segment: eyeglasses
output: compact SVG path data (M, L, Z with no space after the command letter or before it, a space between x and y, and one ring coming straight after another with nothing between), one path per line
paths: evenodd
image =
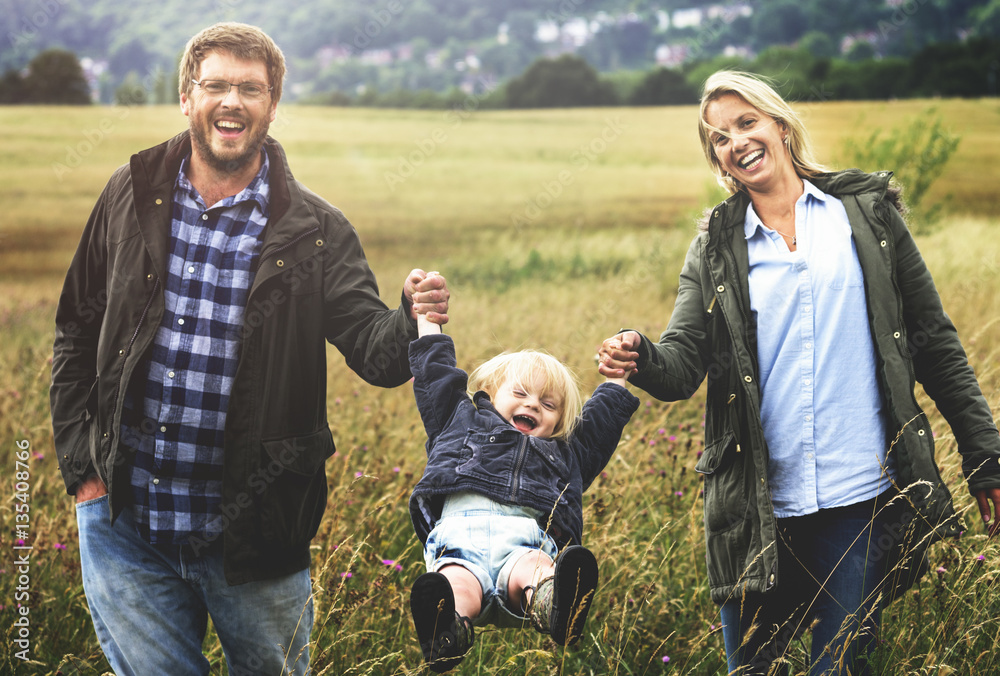
M236 84L220 80L204 80L200 81L192 79L193 83L201 87L204 92L210 96L217 97L223 97L227 96L233 86L237 87L240 97L249 101L255 101L263 99L273 88L273 87L251 82Z

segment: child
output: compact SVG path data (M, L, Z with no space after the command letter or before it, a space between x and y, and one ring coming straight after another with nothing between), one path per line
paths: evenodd
M432 671L442 673L457 665L474 642L473 625L522 626L527 621L562 646L579 639L599 578L594 554L580 545L582 530L582 494L607 463L639 400L625 389L625 378L609 378L583 407L577 385L568 368L547 354L529 351L499 355L480 366L470 377L457 367L453 341L437 325L418 313L419 338L410 344L409 354L416 401L427 432L427 466L409 501L414 529L425 546L426 572L415 581L411 594L411 610L423 654Z

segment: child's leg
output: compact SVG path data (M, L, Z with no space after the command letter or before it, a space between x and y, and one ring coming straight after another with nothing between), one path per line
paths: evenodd
M531 601L531 596L541 580L554 576L554 564L550 557L540 550L534 550L523 555L517 560L512 569L508 580L507 597L512 610L523 614Z
M517 603L523 596L532 625L540 632L549 634L558 645L570 645L582 636L583 629L598 583L599 573L596 560L591 552L582 546L569 546L560 553L554 565L547 555L537 551L524 555L517 561L508 582L508 597L513 600L516 593Z
M482 587L477 577L465 567L455 564L443 566L438 572L448 579L454 595L455 610L462 616L474 619L480 615L483 597Z

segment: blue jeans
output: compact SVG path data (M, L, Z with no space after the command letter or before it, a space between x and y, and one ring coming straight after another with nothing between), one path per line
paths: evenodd
M229 586L224 577L221 545L195 555L189 547L153 547L137 533L130 509L126 508L112 526L107 496L76 505L84 588L97 636L107 659L118 676L160 674L181 676L209 674L209 663L201 649L210 615L232 676L306 674L309 665L308 641L314 619L309 569L278 579Z
M765 595L749 593L729 599L722 607L721 612L729 672L737 674L766 674L773 661L784 654L789 641L814 622L809 675L837 674L868 675L867 652L876 645L880 618L879 593L889 558L883 535L889 531L889 515L881 508L889 497L890 491L878 498L853 505L823 510L806 516L778 519L778 586ZM781 665L776 673L787 674L787 668Z

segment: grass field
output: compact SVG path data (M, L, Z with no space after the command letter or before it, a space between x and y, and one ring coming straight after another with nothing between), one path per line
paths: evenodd
M693 217L719 197L697 143L694 108L479 112L473 99L458 113L283 107L272 133L284 144L296 177L344 211L359 230L387 303L394 304L408 269L440 269L453 292L451 323L461 366L470 368L501 350L540 346L574 367L588 392L599 382L592 358L601 340L626 325L657 336L670 314L683 255L694 232ZM185 117L172 108L0 108L0 444L7 462L0 505L0 624L7 634L0 651L0 673L91 674L106 669L90 623L82 588L72 499L65 495L54 456L47 404L54 308L62 280L89 211L112 171L137 150L155 144L187 126ZM725 674L718 610L708 597L696 459L702 444L703 395L677 404L660 403L637 391L643 401L613 461L585 497L585 542L598 553L603 579L584 641L564 651L531 631L480 630L475 648L455 674ZM313 669L324 674L425 674L408 611L408 588L424 566L407 516L406 501L423 468L423 433L409 386L383 391L365 386L330 349L329 413L339 451L328 464L330 497L325 521L313 545L316 622L312 639ZM877 103L805 103L800 107L824 161L838 167L844 139L872 126L889 129L934 108L962 143L927 199L949 201L936 230L918 240L994 412L1000 408L1000 192L1000 101L987 100ZM968 532L958 541L934 546L931 575L886 612L881 656L886 674L1000 673L999 546L986 541L974 510L966 514ZM17 659L18 584L14 531L17 484L16 452L26 446L30 503L30 664ZM939 462L961 509L972 509L950 428L921 392L937 437ZM792 672L803 671L807 644L795 646ZM205 647L221 671L222 653L211 633Z

